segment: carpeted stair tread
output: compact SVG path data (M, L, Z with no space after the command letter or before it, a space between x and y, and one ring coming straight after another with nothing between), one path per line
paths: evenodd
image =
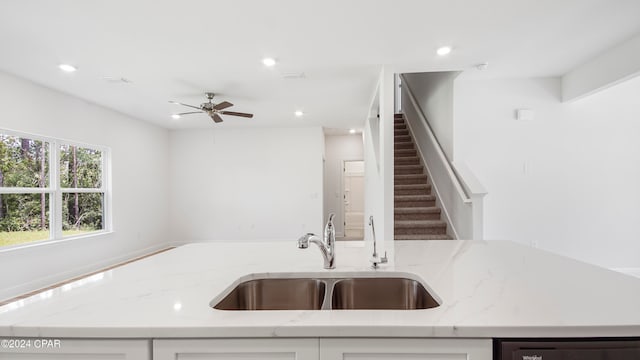
M435 195L399 195L394 197L396 201L400 201L419 200L435 200Z
M409 207L405 208L401 207L394 208L394 221L401 221L440 220L441 214L441 209L435 206L429 207Z
M419 207L426 207L435 206L435 198L427 198L434 195L412 195L415 197L411 198L404 196L404 200L399 198L400 197L395 197L394 208Z
M395 227L437 227L446 226L446 222L445 222L441 220L425 220L423 221L397 221L394 223Z
M419 164L417 165L414 164L410 165L397 165L396 168L405 169L423 169L423 166Z
M412 156L410 157L399 157L394 159L394 162L395 166L412 165L420 165L420 159L416 156Z
M396 149L394 153L394 157L396 158L401 157L413 156L417 156L417 150L415 149Z
M452 237L446 234L447 224L441 220L441 209L436 206L436 195L431 194L432 188L428 181L425 169L415 146L414 140L402 114L394 114L394 121L394 239L399 240L416 240L451 239Z
M398 185L394 185L394 190L398 190L421 189L431 189L431 185L429 184L424 184L420 183L422 184L418 184Z
M427 182L427 175L425 174L411 174L407 175L395 175L395 184L400 185L426 184Z
M394 135L394 141L397 142L412 142L410 135L406 134L408 135Z
M394 196L418 195L430 195L431 193L431 188L429 187L404 188L402 188L394 187ZM420 185L422 184L418 184L416 185Z
M450 240L453 238L452 237L446 234L438 234L410 235L403 235L399 234L394 236L395 240Z
M394 174L399 174L397 175L406 174L423 174L424 170L423 166L418 164L419 165L396 165L394 169Z
M395 143L394 146L394 150L405 149L414 149L414 144L411 142L405 142L407 143L402 142L404 143Z
M441 210L440 208L433 206L435 207L421 207L399 208L395 208L395 213L400 214L405 214L426 213L436 213L440 214Z
M402 220L394 222L394 235L419 235L438 234L442 234L446 233L446 222L439 220Z
M394 197L394 208L420 207L428 207L435 206L435 195L399 195Z
M403 174L399 175L395 175L395 178L400 180L405 179L426 180L427 175L425 174Z

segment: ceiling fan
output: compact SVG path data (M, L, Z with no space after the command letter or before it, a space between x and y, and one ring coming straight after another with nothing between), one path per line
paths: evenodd
M216 94L210 92L204 93L209 101L196 106L182 103L175 101L168 101L171 103L180 105L192 108L198 109L198 111L187 112L176 114L180 116L201 113L205 113L211 117L214 122L219 123L224 120L218 115L226 115L244 117L248 118L252 118L253 114L229 111L224 111L222 110L233 106L233 104L227 101L222 102L217 104L213 103L212 100Z

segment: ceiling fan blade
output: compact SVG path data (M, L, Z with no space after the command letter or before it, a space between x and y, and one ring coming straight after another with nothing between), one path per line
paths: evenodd
M214 106L213 109L220 110L233 106L233 104L229 102L225 101Z
M212 118L214 122L219 123L223 121L223 120L218 114L214 113L211 117Z
M197 111L193 112L188 112L180 113L176 114L181 116L184 115L194 114L203 113L203 111Z
M170 103L184 106L193 108L198 109L200 110L201 108L200 107L187 104L182 103L175 101L169 101Z
M226 115L237 116L241 117L252 118L253 116L253 114L237 112L227 111L222 111L219 113Z

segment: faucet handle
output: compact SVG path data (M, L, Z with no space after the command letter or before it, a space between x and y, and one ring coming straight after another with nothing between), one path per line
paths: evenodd
M371 257L370 261L372 264L372 268L376 269L378 265L388 263L387 253L386 250L384 254L382 257L378 257L377 254Z
M333 223L333 220L335 216L335 213L330 213L328 219L327 224L332 223Z
M297 245L299 249L304 249L308 248L309 244L309 238L315 235L312 233L307 233L307 234L303 236L298 239L298 243Z

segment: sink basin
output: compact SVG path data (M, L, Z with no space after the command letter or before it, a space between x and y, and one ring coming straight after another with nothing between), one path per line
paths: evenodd
M323 280L308 278L297 279L271 278L269 279L259 279L246 281L239 284L225 297L213 308L223 310L320 310L324 301L326 284Z
M418 281L406 278L351 278L337 281L334 285L332 299L332 309L358 309L381 310L401 310L426 309L439 306L439 304Z
M363 273L339 274L334 273L313 275L306 277L293 273L280 274L275 278L273 274L252 274L248 280L241 281L211 301L211 306L218 310L384 310L413 310L434 308L440 305L420 281L413 279L411 274L397 273Z

